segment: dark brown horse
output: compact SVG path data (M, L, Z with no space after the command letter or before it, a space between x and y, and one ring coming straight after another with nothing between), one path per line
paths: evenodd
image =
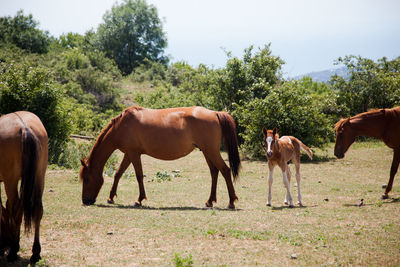
M346 119L341 119L335 124L336 136L336 140L334 153L337 158L343 158L345 153L353 142L354 142L357 136L367 136L376 138L382 140L388 147L392 148L394 152L393 159L390 171L390 178L384 194L382 196L383 199L388 199L388 194L392 188L394 177L398 169L400 158L400 106L392 109L380 109L362 113Z
M44 179L47 166L48 154L48 138L47 133L41 121L35 114L23 111L12 113L0 117L0 181L4 183L7 198L6 207L4 210L0 199L1 221L1 245L0 249L3 254L5 249L10 248L7 256L8 260L15 260L19 251L20 229L23 215L25 227L25 231L30 231L33 219L34 225L34 240L32 251L31 262L37 262L40 258L41 248L39 238L39 234L40 222L43 214L42 197L44 186ZM20 191L18 194L18 183L21 179Z
M118 149L126 155L122 163L127 167L130 161L134 166L140 193L135 205L140 206L143 199L147 199L143 183L143 174L141 160L141 155L145 154L161 160L173 160L186 156L197 147L202 151L211 172L212 182L210 196L205 205L211 208L216 200L217 177L220 171L224 177L227 185L229 196L229 208L235 208L234 203L237 199L231 177L231 170L235 180L238 175L240 165L235 124L233 119L227 112L216 112L200 107L190 107L163 109L157 110L138 107L126 108L119 116L112 119L110 123L105 127L97 139L88 158L81 160L82 166L80 173L80 178L83 182L82 197L83 204L89 205L95 202L104 180L102 173L106 162L114 150ZM223 137L229 158L230 169L225 163L220 154L220 144Z

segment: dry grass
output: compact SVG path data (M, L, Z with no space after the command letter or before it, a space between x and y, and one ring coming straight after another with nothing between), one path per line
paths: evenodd
M96 205L88 207L81 206L81 188L76 171L48 170L44 200L45 212L41 227L42 256L48 266L172 266L175 253L182 258L191 256L195 266L244 266L265 265L273 266L296 265L304 266L325 265L400 266L400 177L396 179L391 199L383 201L379 199L383 191L381 184L387 183L392 154L391 150L378 143L354 144L343 160L330 159L325 161L302 164L302 190L304 207L291 209L283 205L284 190L280 171L276 170L273 191L272 207L266 207L267 191L267 162L244 161L240 180L235 187L240 200L235 211L227 210L228 196L224 180L220 176L218 190L218 202L214 209L202 209L210 193L210 178L206 164L201 152L196 151L185 158L170 162L160 161L144 156L145 185L148 198L142 209L132 209L132 205L138 196L137 184L134 178L122 178L115 205L105 204L113 179L107 176ZM32 237L22 236L19 266L25 264L31 253ZM158 182L154 180L158 171L171 171L180 169L181 177L175 177L168 181ZM365 206L357 207L360 198L364 198ZM292 195L296 196L296 188L292 186ZM332 148L328 148L328 155L332 155ZM290 259L295 252L297 259ZM6 263L0 260L0 265Z

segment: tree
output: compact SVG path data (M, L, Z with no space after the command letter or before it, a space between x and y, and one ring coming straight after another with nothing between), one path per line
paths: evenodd
M168 58L163 55L164 50L167 45L167 40L162 29L162 24L158 16L157 9L152 5L148 5L145 0L124 0L123 4L113 6L111 11L107 11L103 17L104 23L99 25L96 35L96 42L99 49L105 52L108 57L114 59L122 73L126 75L132 72L133 68L137 67L146 59L153 61L162 62L166 63Z
M39 23L33 19L32 15L24 16L23 11L19 10L15 17L0 17L0 42L12 43L21 48L33 53L47 53L50 43L50 37L48 36L48 32L44 32L38 29L37 28Z
M374 108L391 108L396 105L400 105L400 57L396 58L391 61L387 60L387 58L383 58L375 62L371 59L363 58L359 56L348 56L338 59L338 63L344 64L347 68L349 75L348 80L336 75L331 78L330 82L333 88L338 93L337 106L344 106L348 109L345 115L354 115L368 110Z

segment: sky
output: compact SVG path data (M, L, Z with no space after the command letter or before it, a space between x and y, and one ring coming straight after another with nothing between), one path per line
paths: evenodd
M271 43L272 54L283 59L285 63L282 70L285 77L293 77L298 75L339 67L333 64L337 58L349 55L358 55L375 60L384 57L391 59L400 56L400 0L394 0L268 0L146 0L156 7L168 40L166 54L170 56L172 62L184 61L195 67L202 63L214 68L224 67L227 60L226 51L231 52L233 56L242 57L244 49L252 45L257 49ZM96 30L99 24L103 22L102 18L106 11L111 9L114 4L123 1L109 0L0 0L0 16L14 16L18 10L23 9L26 16L29 12L40 23L39 28L48 31L53 36L57 37L64 33L73 32L82 34L91 29Z

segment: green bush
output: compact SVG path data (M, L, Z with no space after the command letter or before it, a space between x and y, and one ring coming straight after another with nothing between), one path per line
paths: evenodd
M26 110L35 113L42 121L47 131L49 138L49 155L50 161L57 156L57 150L65 145L70 132L70 125L66 114L60 105L61 94L46 70L39 68L17 63L12 64L0 63L0 87L2 88L0 98L0 114L5 114L21 110Z
M236 107L234 115L238 120L239 125L243 125L243 132L238 133L243 140L241 147L250 157L257 158L264 156L264 148L262 130L264 126L270 129L277 127L278 131L281 136L286 135L292 135L298 138L308 146L322 147L328 142L333 134L332 126L326 116L321 112L321 108L310 95L305 88L302 88L300 83L296 81L290 81L274 88L269 95L262 99L256 98L252 100L245 105Z

